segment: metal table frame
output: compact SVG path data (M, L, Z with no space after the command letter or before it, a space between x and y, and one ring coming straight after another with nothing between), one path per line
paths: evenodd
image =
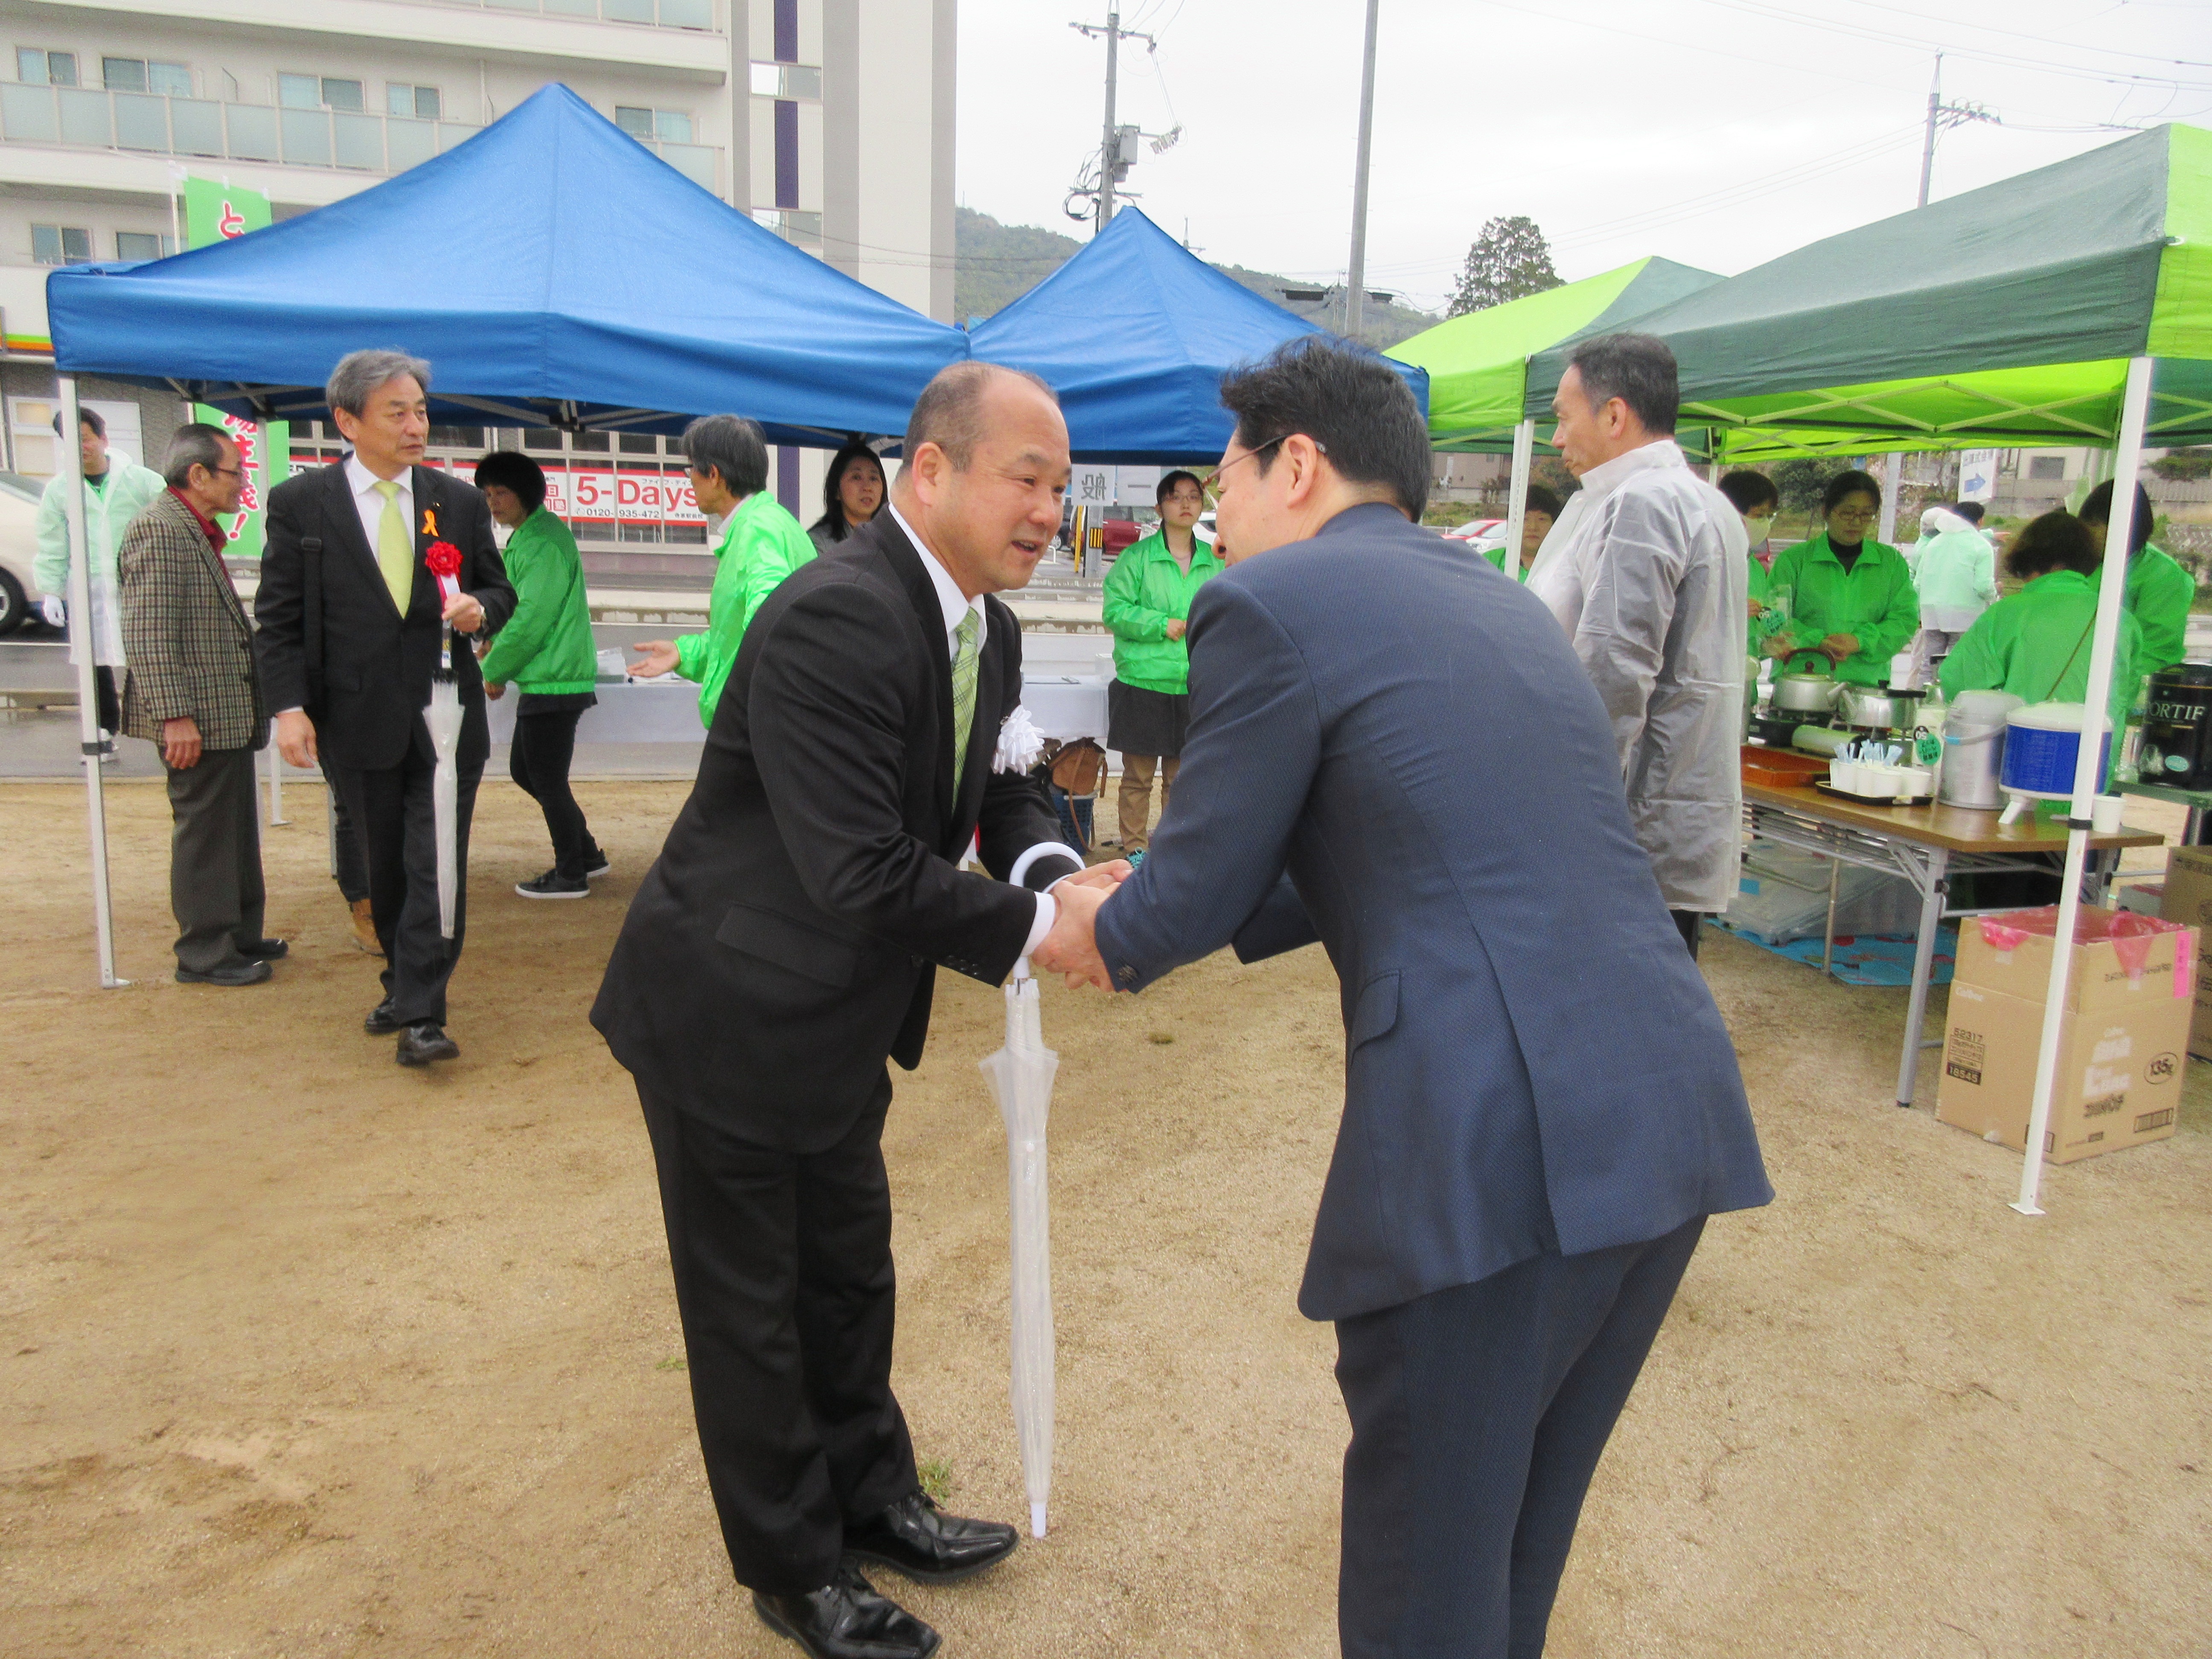
M1944 915L1976 914L1947 909L1949 878L1954 874L2021 871L2051 872L2047 850L2039 856L1961 852L1806 815L1785 807L1747 799L1744 803L1745 823L1751 834L1802 852L1905 878L1921 896L1922 902L1897 1090L1897 1105L1909 1109L1913 1103L1936 936ZM2090 850L2084 901L2101 903L2111 869L2118 865L2117 850ZM1832 870L1827 944L1832 951L1835 887Z

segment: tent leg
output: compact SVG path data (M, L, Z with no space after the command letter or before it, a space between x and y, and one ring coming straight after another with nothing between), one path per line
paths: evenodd
M1518 575L1528 492L1532 471L1534 424L1533 419L1523 419L1515 428L1510 477L1504 573L1510 576Z
M116 976L94 658L96 643L92 608L88 538L82 495L82 465L79 444L80 408L75 376L59 376L64 433L59 443L70 552L68 606L69 633L76 653L80 708L81 756L87 785L90 863L95 921L95 939L100 982L104 988L118 988L129 982Z
M2038 1203L2045 1145L2051 1109L2070 959L2087 859L2091 810L2106 747L2100 726L2094 720L2087 724L2077 757L2069 815L2066 860L2019 1194L2010 1207L2027 1216L2044 1214ZM2149 356L2138 356L2130 362L2114 465L2114 485L2084 702L2094 716L2108 711L2137 482L2154 364Z

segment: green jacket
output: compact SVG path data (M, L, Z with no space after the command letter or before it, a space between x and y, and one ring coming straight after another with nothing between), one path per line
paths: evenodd
M93 556L88 562L91 633L98 664L118 666L125 662L118 598L118 553L131 522L164 495L167 486L161 474L112 453L103 483L83 490L88 542ZM67 479L58 474L46 483L33 521L37 546L33 566L33 580L40 592L68 602L70 559L67 520Z
M1787 627L1761 629L1760 640L1786 631L1798 645L1809 650L1831 634L1850 634L1860 640L1860 650L1835 666L1837 678L1869 686L1887 680L1891 659L1913 640L1920 626L1918 603L1911 573L1896 547L1868 539L1851 571L1846 573L1824 532L1778 554L1768 575L1768 594L1789 589L1790 620Z
M1163 532L1156 530L1121 552L1104 581L1103 621L1115 635L1115 672L1122 683L1158 692L1178 696L1188 692L1188 654L1185 641L1168 639L1165 629L1170 619L1187 620L1198 588L1224 568L1209 542L1194 535L1189 573L1186 576L1168 549Z
M710 726L723 687L751 619L763 602L788 574L816 556L816 548L797 520L764 489L744 499L730 515L715 556L720 562L710 596L708 630L677 637L678 675L702 684L700 704L702 724Z
M2197 583L2191 573L2162 550L2147 544L2130 559L2124 603L2127 611L2141 627L2143 643L2137 670L2145 674L2161 672L2183 660L2187 620L2194 602Z
M2097 585L2091 577L2069 570L2054 570L2043 574L1983 613L1948 653L1941 667L1940 682L1947 701L1972 690L2002 690L2029 702L2082 702L2087 690L2092 641L2088 636L2097 606ZM2142 672L2142 631L2133 617L2123 611L2113 667L2111 702L2115 722L2124 722L2133 705Z
M1501 545L1484 551L1482 556L1504 574L1506 570L1504 545ZM1531 565L1521 565L1516 562L1513 574L1525 585Z
M480 664L484 680L490 684L514 684L524 694L557 695L592 691L596 682L596 652L580 557L572 533L563 522L542 506L514 529L502 553L506 568L517 596L516 607Z

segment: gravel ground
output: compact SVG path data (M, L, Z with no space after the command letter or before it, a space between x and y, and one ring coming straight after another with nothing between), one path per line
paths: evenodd
M697 1456L647 1144L627 1081L583 1019L622 908L684 793L680 785L599 782L580 792L617 870L587 903L528 905L507 889L547 862L535 808L501 781L481 798L471 945L453 993L459 1064L406 1073L357 1024L377 993L323 872L320 800L301 786L292 828L268 832L271 927L296 942L273 985L232 993L168 981L165 801L145 784L110 790L123 991L94 989L79 791L64 784L0 787L0 823L15 873L0 978L9 1039L0 1154L0 1626L9 1656L782 1655L729 1580ZM2116 1656L2204 1659L2212 1628L2212 1090L2199 1070L2173 1141L2049 1172L2045 1220L2014 1215L2014 1157L1890 1103L1903 993L1843 989L1735 941L1714 939L1705 963L1742 1052L1778 1200L1713 1224L1595 1485L1553 1630L1558 1659ZM1063 1056L1052 1133L1060 1416L1053 1534L985 1580L940 1590L885 1584L945 1632L949 1656L1320 1656L1333 1653L1337 1471L1345 1437L1330 1330L1300 1320L1291 1301L1340 1100L1341 1037L1328 964L1314 951L1248 969L1218 957L1137 1000L1047 992L1046 1032ZM888 1133L902 1286L898 1382L923 1457L945 1462L956 1508L1012 1520L1024 1508L1006 1394L1004 1139L974 1063L1000 1042L998 994L945 975L927 1060L899 1083Z

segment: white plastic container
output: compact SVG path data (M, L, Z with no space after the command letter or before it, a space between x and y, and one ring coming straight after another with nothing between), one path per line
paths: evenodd
M2070 799L2081 735L2091 724L2087 706L2080 703L2047 702L2015 709L2007 717L2007 734L2001 775L2002 789L2010 797L2049 799ZM2103 790L2110 773L2112 720L2106 716L2094 722L2104 740L2095 786Z
M1836 760L1830 763L1828 782L1832 788L1846 793L1859 793L1861 769L1857 763Z
M2023 700L2008 693L1993 690L1965 691L1949 704L1944 723L1940 800L1946 805L1982 810L1994 810L2004 805L2000 780L2008 714L2023 706Z
M1929 794L1933 782L1933 774L1930 769L1917 766L1899 769L1901 775L1899 798L1917 799Z

